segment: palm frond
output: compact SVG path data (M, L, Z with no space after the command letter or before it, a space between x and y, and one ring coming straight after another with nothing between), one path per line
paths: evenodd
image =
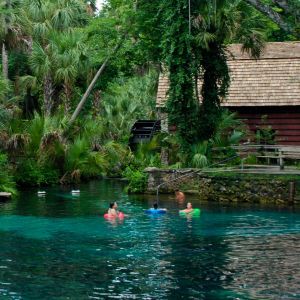
M228 139L228 143L231 145L237 145L241 140L245 134L244 133L244 132L234 130L231 135L230 135Z
M38 78L34 76L30 75L27 75L19 77L20 88L23 90L32 89L32 90L36 90L38 86Z

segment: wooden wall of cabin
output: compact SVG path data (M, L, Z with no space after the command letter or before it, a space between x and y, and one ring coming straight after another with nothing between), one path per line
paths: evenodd
M255 134L256 134L258 130L265 129L269 126L274 130L275 142L276 144L287 145L300 145L300 106L279 106L275 107L227 107L232 111L237 112L239 117L245 122L250 130L251 134L249 136L252 142L256 142Z

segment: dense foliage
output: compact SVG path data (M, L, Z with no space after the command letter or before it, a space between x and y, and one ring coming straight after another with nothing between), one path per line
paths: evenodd
M227 66L227 57L226 48L229 42L235 41L243 43L244 49L249 51L254 56L258 57L263 44L263 29L265 24L261 21L259 16L252 7L238 0L234 1L194 1L190 19L191 27L189 29L188 6L187 1L181 0L174 1L164 1L165 23L164 49L170 80L169 98L167 106L171 123L176 124L179 133L183 141L188 144L192 144L198 140L207 140L214 134L220 115L220 104L226 96L230 81L229 70ZM198 78L203 80L202 91L198 89ZM200 99L201 103L199 108Z
M240 41L253 56L258 56L265 40L296 39L298 30L297 1L287 1L290 6L281 8L282 1L262 1L272 10L278 12L291 29L286 32L266 14L262 13L247 0L191 1L190 18L188 1L182 0L108 0L100 12L96 10L94 1L74 0L0 0L0 35L1 57L0 94L0 191L14 191L14 182L25 185L37 185L74 182L104 175L126 177L130 180L129 191L142 191L146 180L141 170L148 166L160 166L160 147L171 147L170 158L174 166L190 166L201 167L213 160L210 149L218 145L226 145L237 142L242 135L231 115L221 110L220 105L226 95L230 80L230 74L227 67L227 44ZM161 70L168 72L170 79L167 108L170 123L176 125L178 134L174 136L161 136L133 152L128 147L131 126L138 119L155 119L155 96L157 87L158 75ZM70 118L95 74L106 60L105 69L91 90L79 115L71 125ZM200 77L204 83L201 91L197 84Z
M0 191L11 192L9 193L15 194L17 193L16 188L15 181L14 183L13 177L11 173L10 167L8 163L6 155L0 153Z
M191 144L198 139L197 130L199 105L194 92L195 84L193 78L195 73L195 69L191 42L191 37L189 33L187 14L187 1L181 0L177 1L165 1L163 8L165 15L164 33L163 43L164 54L166 61L167 70L169 74L170 86L168 95L167 110L169 114L169 123L175 124L182 141Z

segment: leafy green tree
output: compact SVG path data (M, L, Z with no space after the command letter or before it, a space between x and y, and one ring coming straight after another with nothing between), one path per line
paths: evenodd
M110 1L104 8L100 15L92 21L85 31L88 36L88 43L93 58L91 61L94 69L98 69L72 116L70 120L70 125L74 122L80 113L84 105L87 101L95 86L97 95L101 90L106 87L108 82L121 75L126 76L131 76L136 73L143 74L147 72L153 64L151 61L149 64L149 57L145 52L146 47L140 46L142 39L137 32L140 24L137 20L138 10L136 1ZM101 82L99 79L101 75Z
M165 22L163 30L164 33L162 46L165 60L169 75L170 85L168 95L167 110L169 114L169 122L176 125L178 132L181 137L183 142L190 144L194 143L197 138L197 127L199 104L196 100L194 92L195 84L193 80L193 75L195 70L192 47L192 38L189 33L188 18L188 5L187 1L178 0L174 1L163 1L162 8L164 12L164 16Z
M40 78L42 78L42 82L44 98L43 108L45 115L50 115L55 105L53 97L55 92L56 92L54 79L55 75L55 70L52 69L57 58L53 49L53 40L50 38L58 34L62 34L69 35L74 28L81 26L86 23L87 16L84 2L79 0L64 0L46 1L32 0L34 1L24 0L20 9L20 15L22 15L20 21L27 35L33 40L32 47L31 64L34 74ZM70 70L64 73L69 73L68 80L70 79ZM62 74L62 70L60 70L58 74Z

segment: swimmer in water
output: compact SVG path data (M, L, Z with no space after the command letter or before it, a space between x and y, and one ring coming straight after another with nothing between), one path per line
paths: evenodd
M189 202L188 201L186 208L187 209L181 210L180 211L180 212L187 213L192 213L194 209L192 208L192 204Z
M158 209L158 204L156 201L153 205L153 209L156 210ZM167 209L165 208L159 208L159 210L162 210L167 211Z
M185 200L185 194L178 189L176 189L175 192L175 197L177 201L183 203Z
M123 213L118 210L118 207L117 202L112 202L109 204L109 208L107 213L107 217L111 217L115 218L117 217L121 219L125 218L123 217L128 217L128 215Z
M108 213L107 211L108 216L115 217L117 217L119 215L119 211L117 210L118 206L116 202L111 202L109 206Z

